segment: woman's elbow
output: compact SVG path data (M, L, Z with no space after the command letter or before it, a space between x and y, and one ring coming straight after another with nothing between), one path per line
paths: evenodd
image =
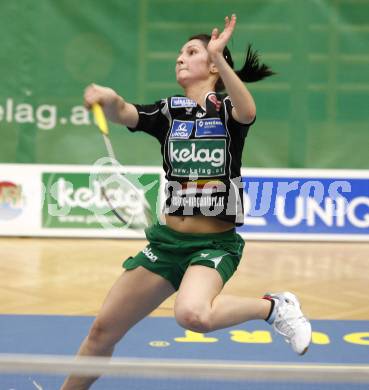
M244 124L250 123L255 119L256 115L256 107L248 107L247 109L243 110L240 112L236 111L234 116L237 121Z

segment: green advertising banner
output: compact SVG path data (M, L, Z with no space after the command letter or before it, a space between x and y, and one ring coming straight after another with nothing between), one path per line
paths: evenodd
M102 186L97 177L90 173L83 172L46 172L42 174L42 183L45 189L45 199L42 210L42 228L83 229L114 229L118 228L139 229L145 229L144 217L140 211L136 212L132 206L134 194L129 191L125 191L117 186L113 193L109 192L109 197L118 201L118 207L125 210L126 221L130 221L126 226L112 213L110 205L102 195ZM158 219L156 212L160 186L160 174L134 174L129 174L143 188L149 188L145 193L145 197L151 208L154 222Z
M179 49L191 34L211 31L214 26L221 28L226 14L237 13L237 27L229 46L238 69L241 64L247 43L251 44L278 75L248 86L255 98L257 106L257 121L252 127L246 142L243 164L250 167L335 168L368 169L369 119L369 42L369 1L327 0L267 0L263 1L215 0L80 0L16 0L0 2L0 66L2 77L0 83L0 163L59 164L91 164L106 153L101 138L82 102L84 88L92 82L113 88L132 103L150 103L160 98L182 92L175 82L174 67ZM156 140L142 133L131 134L125 127L112 125L112 139L122 165L161 165L159 144Z

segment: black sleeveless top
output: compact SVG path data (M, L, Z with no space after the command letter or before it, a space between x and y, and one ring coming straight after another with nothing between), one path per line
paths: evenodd
M136 128L129 128L130 131L143 131L157 138L161 145L161 151L163 158L163 165L166 175L166 202L164 211L166 214L183 216L200 214L217 218L234 223L238 226L242 225L244 221L243 200L243 184L241 180L241 161L244 142L251 124L241 124L232 117L232 103L229 96L209 92L205 99L205 107L201 107L193 100L183 96L174 96L166 98L149 105L135 105L139 114L139 120Z

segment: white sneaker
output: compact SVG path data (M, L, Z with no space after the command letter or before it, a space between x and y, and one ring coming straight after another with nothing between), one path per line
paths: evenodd
M290 343L293 350L300 355L303 355L308 349L311 342L312 332L311 325L307 318L302 313L300 304L296 296L289 292L282 292L284 293L266 294L266 298L275 300L275 313L274 320L272 323L273 327L278 333L282 335L287 343Z

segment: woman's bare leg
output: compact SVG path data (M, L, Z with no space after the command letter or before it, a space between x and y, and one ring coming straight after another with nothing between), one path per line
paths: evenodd
M189 266L186 272L179 289L175 304L175 315L178 323L187 329L203 333L232 326L253 319L266 319L270 311L271 304L268 300L256 298L249 298L220 294L224 284L219 273L215 269L200 265Z
M188 268L182 281L175 304L175 315L178 323L185 328L196 332L205 333L239 324L252 319L269 319L273 325L274 329L283 336L297 354L302 355L307 351L311 342L312 332L310 323L301 310L300 304L296 296L289 292L271 294L267 299L253 298L246 298L221 294L223 283L219 273L214 269L199 265L195 265Z
M145 317L161 304L165 299L174 293L174 289L170 282L160 276L149 271L142 267L139 267L133 270L126 271L120 276L111 289L106 298L90 330L88 335L83 342L78 352L78 356L111 356L115 345L131 327ZM71 376L66 379L60 390L87 390L98 377L81 377Z

